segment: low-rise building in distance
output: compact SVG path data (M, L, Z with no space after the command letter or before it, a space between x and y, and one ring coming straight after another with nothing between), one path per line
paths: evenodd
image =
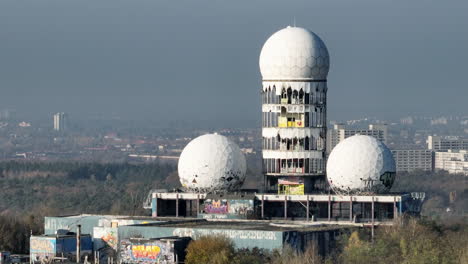
M435 170L444 170L454 174L457 173L468 175L468 150L449 150L447 151L439 151L435 152L435 159L434 164Z
M327 153L330 153L335 146L342 141L347 138L357 134L364 135L372 136L383 142L384 144L387 143L388 129L386 124L370 124L368 129L359 129L349 128L342 124L335 124L333 128L328 130L327 141Z
M459 150L468 150L468 138L464 138L456 136L428 136L427 141L427 148L431 150L438 151Z

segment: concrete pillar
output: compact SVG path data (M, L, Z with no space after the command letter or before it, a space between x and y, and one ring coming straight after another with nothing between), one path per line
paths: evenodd
M287 219L287 195L285 195L284 198L284 219Z
M179 195L177 192L176 197L176 217L180 216L179 215Z
M157 208L157 204L158 200L157 195L158 194L154 193L152 195L152 217L158 217Z
M307 195L306 207L306 211L307 217L306 215L306 220L309 221L309 216L310 212L309 205L309 195Z
M331 197L329 194L328 199L328 221L331 221Z
M397 207L396 198L394 195L393 209L394 215L394 219L398 218L398 212Z
M352 196L350 196L350 200L349 209L350 210L349 213L349 221L352 222L353 220L353 205Z
M81 225L77 225L76 240L76 262L79 263L80 263L81 249Z
M262 193L261 200L261 218L264 219L264 196Z
M200 201L199 194L197 194L196 207L197 212L196 216L197 218L200 211L199 204Z
M374 237L374 196L372 196L372 207L371 212L372 216L371 220L372 218L371 223L371 236L373 241Z

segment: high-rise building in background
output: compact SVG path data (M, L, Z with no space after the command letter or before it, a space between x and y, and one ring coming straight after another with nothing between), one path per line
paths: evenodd
M435 170L444 170L450 173L459 173L463 174L468 175L468 150L450 150L446 151L439 151L435 152L435 157L434 166Z
M372 136L386 144L387 142L388 129L386 124L370 124L368 129L354 129L348 128L343 124L335 124L333 129L328 130L327 137L327 153L330 153L335 146L342 141L347 138L357 134L364 135Z
M11 114L12 114L10 110L8 109L4 109L0 111L0 120L7 120L11 119Z
M329 68L329 54L324 42L315 34L307 29L296 27L288 27L275 33L267 40L262 49L259 62L263 80L261 89L262 103L263 170L265 177L265 191L289 194L301 194L311 192L317 184L325 181L326 119L327 76Z
M53 127L55 131L64 131L66 128L67 119L67 115L65 113L61 112L54 114L53 117L54 127Z
M397 172L408 172L418 170L429 171L433 171L433 153L431 150L423 149L399 149L397 150L391 150L396 163Z
M427 143L428 149L436 151L458 150L468 150L468 139L454 136L428 136Z

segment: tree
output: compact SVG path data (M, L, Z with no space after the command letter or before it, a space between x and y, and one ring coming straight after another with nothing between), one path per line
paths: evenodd
M187 253L185 261L188 264L226 264L231 263L234 255L234 247L233 243L229 238L222 236L217 235L215 236L203 236L193 241L192 240L186 249Z
M304 252L300 252L295 249L288 246L284 247L281 252L275 252L271 262L273 264L322 264L324 261L320 255L318 254L318 250L315 243L310 243L306 248Z

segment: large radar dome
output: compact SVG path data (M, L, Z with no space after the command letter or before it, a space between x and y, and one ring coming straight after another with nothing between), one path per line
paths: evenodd
M264 80L326 80L329 69L329 53L323 41L314 33L306 29L298 27L287 27L273 34L266 42L262 48L259 61L261 74Z
M180 181L183 187L193 191L208 192L218 192L231 191L240 188L245 179L246 171L246 161L244 155L235 143L224 136L216 134L208 134L193 139L184 149L181 154L178 165L178 169Z
M373 137L361 135L356 135L346 139L337 145L332 151L328 159L327 166L327 178L330 185L333 190L339 193L381 193L389 190L394 182L396 167L394 159L390 150L384 144Z

